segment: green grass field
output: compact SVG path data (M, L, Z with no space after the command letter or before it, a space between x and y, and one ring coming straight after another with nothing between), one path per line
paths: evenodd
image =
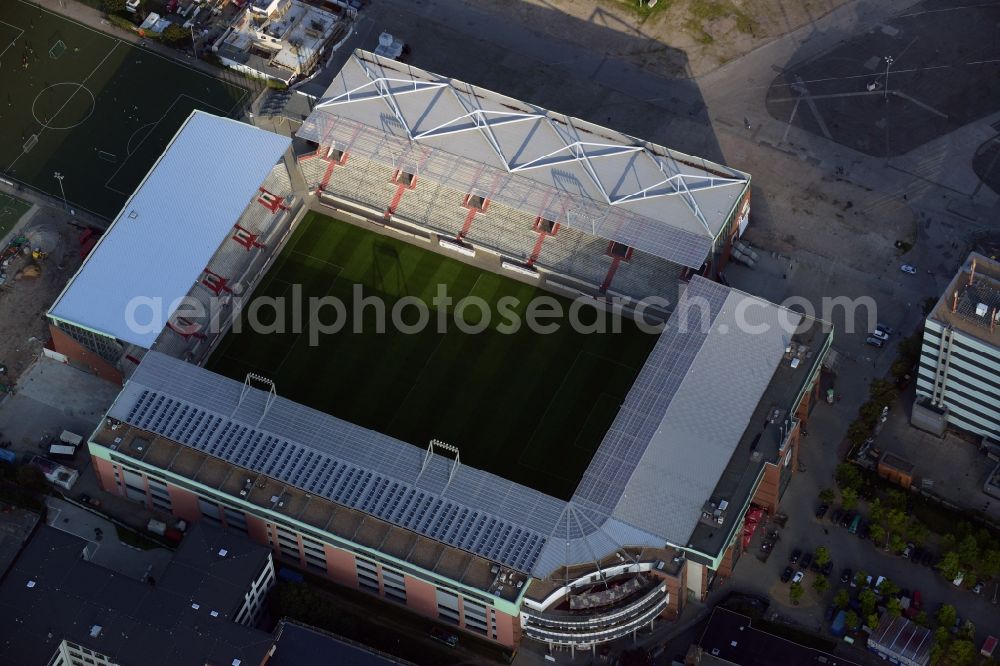
M63 196L53 173L60 172L69 204L108 218L115 216L182 123L195 108L221 115L232 115L249 99L246 88L231 84L21 0L5 0L0 5L0 169L6 178L17 180L56 197Z
M30 210L32 204L17 197L0 192L0 242L16 224L21 217Z
M504 333L496 327L504 322L494 306L491 326L480 334L462 333L453 322L454 308L447 309L448 330L440 333L433 324L417 334L406 334L390 326L384 334L375 332L375 309L363 311L363 333L355 333L351 295L354 284L362 285L365 296L381 295L390 306L404 296L415 297L430 305L440 283L457 302L467 295L480 296L492 305L506 295L520 300L514 310L523 318L530 299L548 292L313 212L307 215L252 296L289 296L293 284L300 284L304 298L332 295L346 303L347 323L339 333L320 337L317 347L310 346L307 332L291 333L292 309L286 305L286 333L249 333L249 300L244 309L241 332L230 332L209 361L208 368L242 381L248 371L273 379L280 395L424 448L433 437L458 447L462 462L563 498L569 498L654 343L656 336L642 333L631 320L622 320L622 333L577 333L563 319L557 333L537 334L524 325L517 333ZM484 321L478 309L465 309L462 320L472 324ZM273 325L278 319L270 309L258 319ZM589 308L588 322L596 320L597 311ZM431 311L431 322L437 322L438 311ZM324 321L333 321L332 311L325 314ZM569 300L558 299L568 312ZM405 321L416 321L413 309Z

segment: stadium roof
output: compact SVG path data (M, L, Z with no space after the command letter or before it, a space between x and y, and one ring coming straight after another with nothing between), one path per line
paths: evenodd
M567 503L518 484L408 444L156 352L148 352L107 415L241 467L246 468L440 542L543 578L566 564L598 560L625 545L663 547L666 542L683 548L699 523L701 511L724 474L780 364L800 315L696 276L692 282L625 401L572 499ZM703 417L725 390L725 416L706 422ZM746 326L768 329L757 333L747 332Z
M187 295L226 235L257 192L258 188L289 146L292 140L240 122L197 111L191 114L50 310L49 316L146 348L151 346L175 310L180 299ZM130 315L129 304L162 303L154 320L150 321L150 307L141 307ZM211 160L213 168L192 168ZM149 322L148 326L129 325L132 318L142 324Z
M549 541L536 566L541 571L554 569L564 562L578 560L603 542L626 538L621 544L657 546L665 542L684 548L698 524L705 503L711 498L780 364L802 315L696 276L682 297L582 479L555 533L567 538ZM715 409L724 391L724 410Z
M691 268L700 268L749 184L748 174L640 140L634 137L360 50L354 52L297 133L299 137L365 157L444 184L459 191L477 194L529 213L559 221L584 232L619 242Z

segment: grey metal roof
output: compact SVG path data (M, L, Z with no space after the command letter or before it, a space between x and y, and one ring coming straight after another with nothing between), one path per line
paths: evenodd
M194 110L183 125L50 310L49 315L147 349L152 345L182 298L186 296L267 175L291 143L291 139L233 120ZM212 168L193 168L211 158ZM139 308L130 314L130 306Z
M460 191L474 193L534 215L540 215L602 238L613 240L693 268L700 267L750 181L748 174L480 88L359 50L350 57L297 133L299 137L393 166Z
M413 446L156 352L148 353L108 413L111 417L436 540L542 578L567 563L598 560L624 545L685 545L781 359L800 315L696 276L690 284L569 503L496 476ZM724 412L712 408L724 391ZM753 334L740 326L766 328ZM705 421L706 412L725 416Z
M529 573L562 508L562 501L470 466L460 465L452 476L453 461L406 443L276 396L266 408L269 394L179 360L152 351L146 355L109 412L109 416L232 463L252 469L283 482L431 538Z
M566 511L536 565L537 572L551 571L563 563L566 552L584 552L612 534L627 544L661 546L666 542L684 548L699 520L704 503L711 497L784 353L800 315L770 303L696 276L690 283L570 501L575 510ZM579 520L583 508L591 510L586 520ZM563 541L578 540L573 545L555 539L565 534ZM723 394L724 407L715 408Z

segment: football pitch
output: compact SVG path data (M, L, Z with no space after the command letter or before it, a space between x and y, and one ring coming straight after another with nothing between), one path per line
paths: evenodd
M31 204L19 198L4 193L0 193L0 241L2 241L9 231L15 226L22 216L31 209ZM3 249L2 243L0 249Z
M518 299L512 309L522 321L533 297L556 298L567 313L570 302L534 287L310 211L244 307L240 330L228 333L206 365L209 369L242 381L248 371L274 380L279 395L424 448L435 438L459 448L462 464L477 467L561 498L570 497L656 340L655 335L642 332L631 319L621 319L621 333L612 332L609 316L588 307L579 319L592 324L598 316L609 317L606 333L576 332L567 318L550 320L559 324L557 332L542 334L523 326L514 333L504 327L511 320L500 316L497 304L503 296ZM257 310L257 320L269 325L284 323L285 332L250 332L250 304L259 297L288 298L294 285L301 285L302 298L333 296L345 303L344 327L338 332L320 336L313 347L306 329L294 333L292 305L281 315L268 307ZM428 304L431 324L418 332L404 332L390 324L378 333L376 309L368 306L355 320L354 285L361 285L364 296L379 296L386 302L386 321L390 323L392 305L406 296ZM455 323L455 305L466 296L478 296L491 306L490 324L482 333L464 332ZM445 308L446 330L438 330L439 312L432 301L443 283L454 304ZM486 321L480 308L460 308L461 321L473 326ZM399 310L408 325L418 319L415 308ZM323 314L325 324L335 320L332 308Z
M115 216L189 114L197 108L223 116L237 114L250 97L246 88L224 81L21 0L5 0L0 3L0 168L5 178L15 180L61 199L64 191L69 205L109 218Z

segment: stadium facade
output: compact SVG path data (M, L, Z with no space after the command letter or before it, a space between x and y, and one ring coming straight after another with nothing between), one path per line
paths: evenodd
M179 517L226 525L270 546L278 557L510 647L526 636L559 648L586 648L630 634L661 617L676 617L688 597L703 598L715 578L729 576L761 511L774 512L795 470L800 431L817 399L819 372L833 333L821 323L712 281L747 220L749 176L363 52L356 52L298 135L314 144L290 169L289 140L241 125L239 169L228 208L211 207L211 190L227 188L204 174L230 161L172 174L170 194L156 171L181 162L196 164L186 133L207 143L221 120L194 114L49 313L57 349L113 379L128 378L121 393L88 443L102 488ZM169 309L166 327L138 335L121 327L123 302L144 292L170 297L225 294L218 286L248 290L266 269L306 208L337 209L341 218L563 294L638 299L652 295L673 296L676 306L570 500L559 499L468 465L421 442L403 442L285 399L253 377L238 382L199 367L220 336L202 333L232 312L201 319ZM213 218L194 258L169 245L164 257L143 254L164 241L132 223L174 204L178 189L205 203L195 214ZM81 306L104 289L118 299L95 313ZM172 273L170 278L127 284L120 278L142 271Z

